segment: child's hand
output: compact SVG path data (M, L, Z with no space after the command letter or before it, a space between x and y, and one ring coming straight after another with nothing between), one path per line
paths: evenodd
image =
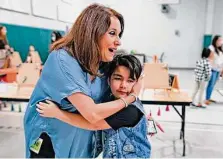
M61 111L56 104L51 101L47 100L45 101L48 103L39 102L37 105L36 111L37 110L40 114L40 116L44 117L55 118L56 118L56 117L60 112Z
M138 80L133 87L131 93L133 93L137 95L138 96L142 88L143 83L143 79L144 75L141 75Z

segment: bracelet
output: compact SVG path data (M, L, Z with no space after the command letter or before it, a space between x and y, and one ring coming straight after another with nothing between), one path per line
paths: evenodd
M136 101L138 97L137 96L135 93L130 93L129 96L131 96L135 97L135 101Z
M124 103L126 108L128 105L128 104L124 98L120 98Z

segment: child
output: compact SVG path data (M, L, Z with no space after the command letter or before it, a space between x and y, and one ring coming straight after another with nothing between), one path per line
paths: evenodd
M208 81L209 81L211 74L211 68L210 61L213 57L213 53L210 49L204 48L202 52L202 58L196 62L195 75L195 89L192 95L192 106L195 106L201 108L206 108L206 107L202 105L203 95L204 92ZM197 105L194 104L194 102L196 95L199 91L199 101Z
M41 116L47 117L56 118L74 126L85 129L94 130L103 130L105 138L104 142L103 153L103 158L149 158L150 156L151 147L149 142L147 138L147 121L143 107L142 103L136 98L135 102L127 106L127 102L122 98L129 95L134 85L140 77L142 71L142 67L139 60L135 56L131 55L123 55L121 54L116 56L110 64L107 72L108 82L112 93L109 97L109 101L119 98L126 104L126 108L125 108L109 117L97 123L93 124L87 121L84 117L80 115L67 112L59 109L55 104L48 100L47 103L41 103L37 105L37 110ZM131 95L135 96L134 94Z

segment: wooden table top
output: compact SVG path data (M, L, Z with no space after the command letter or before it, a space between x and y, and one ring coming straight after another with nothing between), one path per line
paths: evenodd
M186 103L188 104L192 102L192 100L190 96L189 96L187 92L183 91L172 90L156 89L157 90L151 89L147 89L143 91L142 91L139 97L142 102L145 103L147 102L149 104L151 102L164 103L168 102L173 103Z
M27 101L29 100L34 89L34 87L28 86L22 86L18 87L18 84L12 83L1 83L0 86L0 100L17 101L22 100Z
M0 73L7 73L5 74L12 73L18 73L19 69L18 67L12 67L14 68L10 68L0 69ZM37 65L35 66L39 68L39 70L41 70L43 69L43 66L41 65Z

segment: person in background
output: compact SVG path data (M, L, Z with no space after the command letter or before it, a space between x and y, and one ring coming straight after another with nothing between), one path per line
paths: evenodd
M57 41L62 38L62 36L60 32L58 31L53 31L51 35L51 44L52 44L56 41Z
M0 68L8 68L10 64L10 59L8 55L9 55L8 52L8 48L6 47L10 45L8 45L7 34L7 30L5 26L1 26L0 24Z
M7 53L5 54L9 55L13 54L14 50L14 48L9 46L10 45L5 45L5 48Z
M24 128L26 143L26 158L46 157L55 158L90 158L97 157L97 138L96 131L91 131L72 126L57 119L51 118L44 118L40 116L36 109L37 104L48 99L57 103L60 109L74 113L79 113L90 123L96 123L119 111L136 100L141 88L141 80L138 80L128 96L109 102L101 103L108 90L107 78L103 73L104 65L113 60L116 50L121 44L120 40L124 30L124 19L122 15L113 9L97 4L92 4L83 10L74 23L69 33L62 38L52 44L51 51L43 68L41 75L29 101L24 118Z
M83 116L76 114L70 113L59 109L57 105L52 102L48 101L48 105L47 103L38 104L37 110L41 116L46 117L56 118L74 126L89 130L104 130L106 140L104 141L103 156L105 158L128 158L132 157L137 158L150 158L150 153L151 147L147 137L147 119L145 115L145 111L142 104L138 98L134 103L130 104L125 108L118 112L98 122L93 124L86 120ZM111 92L110 96L104 102L122 98L127 96L131 92L132 88L139 78L142 71L142 67L140 61L133 55L118 54L114 59L109 65L107 74L108 78L108 82L110 86Z
M0 49L5 49L5 45L10 45L8 44L7 35L7 30L5 26L0 25Z
M211 97L212 93L218 79L219 79L220 73L222 71L223 67L223 53L222 49L223 41L222 37L220 35L216 35L213 39L212 41L212 45L209 46L209 49L214 52L214 57L212 63L211 61L212 68L211 72L211 77L208 83L206 91L206 99L205 104L208 105L212 102L217 102L211 99Z
M205 108L207 107L203 106L203 96L207 83L209 80L211 76L211 67L210 60L212 60L214 55L214 51L213 53L210 49L206 48L204 48L202 52L201 59L196 62L195 75L195 87L194 91L192 95L192 106L195 106L201 108ZM196 106L195 102L195 98L198 93L198 103Z

